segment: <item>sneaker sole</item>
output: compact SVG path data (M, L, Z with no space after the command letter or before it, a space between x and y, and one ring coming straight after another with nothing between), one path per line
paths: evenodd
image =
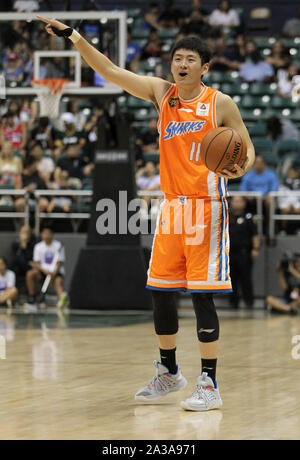
M221 409L222 405L221 403L218 407L206 408L202 408L195 406L194 407L189 405L183 401L182 400L181 404L180 404L183 409L187 411L195 411L204 412L213 410L217 410Z

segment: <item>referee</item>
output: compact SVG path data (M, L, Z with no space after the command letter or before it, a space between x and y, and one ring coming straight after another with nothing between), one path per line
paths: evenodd
M253 308L253 304L254 300L253 295L252 270L253 261L259 256L260 238L257 231L257 226L253 221L252 214L245 212L247 202L242 196L232 196L230 203L230 216L229 223L230 245L230 272L233 291L230 295L230 304L232 308L239 308L240 292L247 308Z

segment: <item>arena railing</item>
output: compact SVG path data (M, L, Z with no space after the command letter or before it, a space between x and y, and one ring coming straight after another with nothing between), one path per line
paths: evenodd
M13 196L24 197L25 201L25 207L24 212L18 212L14 210L10 211L3 211L2 212L1 207L5 207L9 208L12 206L9 204L0 206L0 219L3 218L24 219L24 223L25 225L29 225L30 212L30 204L29 195L27 191L23 189L18 190L12 189L0 189L0 199L4 196L12 197ZM16 227L17 229L17 225L15 225Z
M51 198L52 197L67 196L82 200L77 203L80 207L81 204L87 204L84 200L87 198L91 198L93 194L93 190L35 190L33 194L35 198L34 212L35 216L35 230L36 234L39 234L40 228L40 222L42 218L65 219L70 219L73 225L73 229L76 231L75 221L85 220L90 218L90 212L53 212L49 213L40 211L38 204L39 198L43 196ZM30 216L30 211L29 194L24 190L0 190L0 196L24 196L25 200L25 208L24 212L18 212L14 211L8 212L2 212L0 207L0 218L24 218L24 222L28 225ZM261 193L257 192L245 192L234 191L229 192L229 196L242 196L246 198L254 198L256 201L257 214L254 216L257 223L259 236L263 236L263 197ZM138 191L137 195L140 197L147 196L151 196L154 198L161 198L165 195L160 191ZM298 192L298 196L300 196L300 192Z
M284 190L278 191L270 192L268 196L270 197L269 226L269 237L270 241L274 241L276 233L276 221L285 221L287 220L292 221L296 221L296 220L300 221L300 214L276 214L277 210L277 198L282 197L298 197L300 201L300 191L289 191Z

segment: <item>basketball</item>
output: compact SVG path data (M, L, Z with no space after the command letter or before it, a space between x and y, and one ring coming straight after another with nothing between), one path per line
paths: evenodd
M247 152L243 141L240 135L233 129L229 127L220 127L211 130L204 138L201 144L200 156L202 161L208 169L217 173L224 169L232 170L235 163L242 167L243 167L247 158Z

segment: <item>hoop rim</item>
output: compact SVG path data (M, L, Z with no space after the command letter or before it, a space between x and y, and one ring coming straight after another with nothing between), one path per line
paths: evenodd
M32 79L30 84L34 87L43 86L49 88L50 92L55 93L62 93L63 91L64 86L69 82L69 80L64 78L46 78L42 79Z

